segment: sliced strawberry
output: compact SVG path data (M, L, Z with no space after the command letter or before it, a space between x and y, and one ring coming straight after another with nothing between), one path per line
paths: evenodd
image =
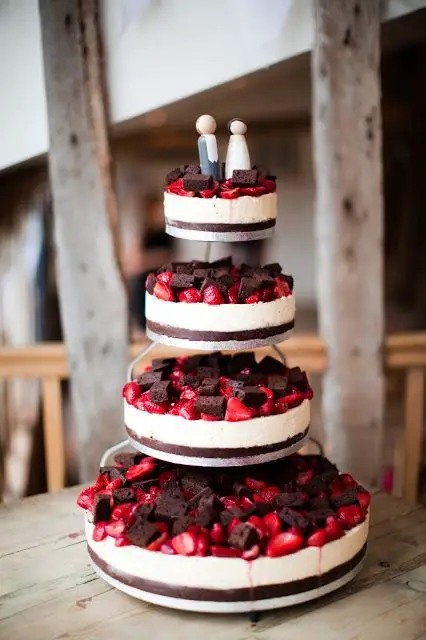
M199 395L199 393L194 389L192 387L186 386L183 390L180 396L180 400L195 400Z
M168 555L176 555L176 552L173 547L170 539L168 539L162 544L161 549L160 548L161 553Z
M105 489L108 491L113 491L119 489L123 486L123 482L121 478L115 478L109 482L106 486Z
M254 502L248 497L246 496L242 496L241 499L241 507L244 509L249 509L254 506Z
M269 531L264 521L261 517L254 515L253 515L248 518L248 522L253 525L256 529L261 539L262 539L269 534Z
M226 421L235 422L247 420L251 418L255 415L255 411L251 408L246 407L237 397L232 397L228 400L225 418Z
M222 294L218 286L212 284L206 287L203 292L203 302L210 305L217 305L224 304L224 299Z
M326 529L319 529L312 533L307 540L307 546L321 547L329 541L328 535Z
M260 293L260 301L265 302L270 302L276 299L275 293L272 289L264 287L265 288L261 288Z
M208 534L203 531L197 537L196 551L195 555L204 557L208 555L210 546L210 542Z
M309 470L299 473L296 479L296 483L300 486L305 486L313 479L314 475L314 471L310 468Z
M146 547L147 550L152 551L160 551L163 544L167 541L168 537L168 533L164 532L157 538Z
M124 503L118 505L113 508L111 515L111 520L122 520L128 525L132 524L134 519L134 509L135 505L132 503Z
M202 294L198 289L194 288L189 288L182 291L178 294L178 299L180 302L191 303L200 303L202 300Z
M89 487L82 490L77 498L77 505L84 509L88 510L92 510L94 506L95 497L96 493L96 489L92 487Z
M275 405L274 394L272 390L264 386L260 386L260 389L266 394L267 398L265 402L260 406L259 411L259 415L263 416L267 416L271 415L274 411Z
M278 278L274 278L275 282L274 293L277 299L278 298L283 297L287 297L291 295L291 291L289 286L287 282L285 280Z
M226 496L222 498L221 497L222 504L223 502L225 509L229 509L234 507L241 508L241 502L239 498L235 496Z
M101 474L99 475L98 475L95 482L93 486L96 492L105 488L108 483L108 481L107 474Z
M211 553L213 556L225 558L240 558L242 555L242 551L238 549L234 548L219 546L211 546Z
M269 533L272 537L278 534L281 530L281 521L277 513L271 512L264 516L263 520L267 529Z
M339 474L339 479L343 482L346 489L354 489L358 486L356 482L353 477L350 474L347 473L343 474Z
M356 496L359 504L360 505L362 509L366 511L370 505L371 499L370 495L367 491L363 491L361 492L357 492Z
M169 285L164 282L159 281L154 285L153 295L159 299L166 301L174 301L174 295L172 290Z
M271 485L261 490L260 496L266 501L266 502L271 504L274 502L274 498L279 494L281 493L281 489L277 486L273 485Z
M255 545L248 549L244 551L243 550L242 557L243 559L249 561L256 559L260 554L260 549L259 545Z
M105 525L105 530L108 535L114 538L118 538L123 535L126 529L126 523L122 520L119 520L110 522Z
M187 556L193 555L196 550L196 538L194 534L187 531L176 536L172 538L171 543L173 547L177 554Z
M144 408L148 413L153 414L163 415L168 412L169 406L167 403L160 403L154 402L149 398L145 399L143 404Z
M199 417L203 420L212 422L213 421L220 421L220 418L216 416L210 415L205 413L201 413Z
M170 282L174 274L170 271L166 271L168 272L163 272L157 275L157 279L166 284L169 285Z
M269 557L278 557L291 554L299 550L303 546L304 542L303 535L297 531L291 529L287 531L279 533L270 540L266 550L266 555Z
M106 526L108 523L104 521L101 521L96 523L93 531L92 538L94 541L98 542L102 540L107 537Z
M348 505L337 508L337 515L338 521L344 529L349 529L359 524L364 521L364 516L359 506L355 505Z
M233 304L237 304L238 302L238 298L239 284L236 284L229 288L227 292L227 299L228 303Z
M226 541L226 537L224 529L221 523L217 522L212 525L210 532L210 537L213 543L217 545L223 544Z
M290 393L283 397L278 399L275 405L275 409L276 413L284 413L289 410L301 404L305 397L304 393L299 390L293 387Z
M341 538L344 534L342 527L338 521L336 520L334 516L329 516L326 520L325 530L329 539L329 540L333 540Z
M124 536L120 536L115 539L115 546L118 547L128 546L130 545L130 541L128 540L127 536L123 535Z
M248 477L244 478L244 483L246 487L253 490L254 491L260 491L268 486L266 481L260 480L254 478Z
M240 196L241 192L240 188L237 187L237 188L225 190L221 189L221 190L218 195L222 198L225 199L235 199Z
M149 475L154 471L155 467L155 463L153 458L145 457L140 463L129 468L126 473L126 479L130 481L138 480Z
M126 384L123 388L122 395L126 400L129 404L133 404L139 397L141 395L142 391L141 387L140 387L135 380Z
M180 404L179 411L179 415L187 420L194 420L198 419L198 415L195 409L195 400L189 400Z
M261 294L260 296L260 291L255 291L252 295L248 296L245 300L245 304L255 304L259 302L260 300Z

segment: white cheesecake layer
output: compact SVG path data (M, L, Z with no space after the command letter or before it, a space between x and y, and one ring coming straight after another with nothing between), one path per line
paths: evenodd
M288 323L294 320L295 312L295 298L294 294L287 297L282 297L270 302L260 302L253 304L231 304L211 305L204 303L192 303L164 301L146 292L146 318L150 321L173 327L201 331L214 331L231 332L264 328Z
M164 209L166 219L191 223L215 223L242 224L262 222L277 218L277 193L264 194L258 197L244 196L231 200L216 197L207 199L181 196L164 192Z
M321 547L307 547L293 554L277 558L260 557L250 563L240 558L188 557L177 555L166 555L159 552L152 552L132 545L124 547L115 547L113 539L109 537L99 542L92 541L93 526L86 517L86 535L89 546L101 559L115 569L130 575L171 585L222 590L253 587L291 582L323 574L353 558L366 542L368 531L368 520L348 531L344 536Z
M124 417L126 426L131 429L139 436L150 438L166 443L190 447L215 448L235 448L261 446L282 442L305 431L310 422L310 400L305 400L298 406L283 414L260 417L239 422L194 420L190 421L180 416L151 414L135 408L124 400Z

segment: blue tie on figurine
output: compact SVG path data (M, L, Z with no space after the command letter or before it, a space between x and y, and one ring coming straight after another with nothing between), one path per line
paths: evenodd
M202 174L212 176L214 180L219 181L221 178L221 172L219 164L217 141L214 133L216 129L216 121L211 115L201 115L196 122L196 129L200 136L198 140L198 147L201 171Z

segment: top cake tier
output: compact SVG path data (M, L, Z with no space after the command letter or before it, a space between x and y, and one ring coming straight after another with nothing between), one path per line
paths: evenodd
M195 240L230 242L262 239L271 236L276 222L277 212L276 178L257 165L252 166L245 136L247 125L237 118L228 123L229 143L225 162L220 164L215 134L216 124L213 117L205 115L197 120L199 163L175 168L167 174L164 198L164 205L166 232L171 236Z

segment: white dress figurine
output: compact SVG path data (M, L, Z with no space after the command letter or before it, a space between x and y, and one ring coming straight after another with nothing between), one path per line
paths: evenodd
M216 121L211 115L201 115L196 122L196 129L200 136L198 140L198 147L201 171L202 174L212 176L214 180L220 180L220 172L217 142L214 133L216 129Z
M228 122L228 131L230 135L226 159L225 170L225 179L232 178L233 170L244 170L251 169L250 157L246 140L245 135L247 131L247 126L242 120L235 118Z

